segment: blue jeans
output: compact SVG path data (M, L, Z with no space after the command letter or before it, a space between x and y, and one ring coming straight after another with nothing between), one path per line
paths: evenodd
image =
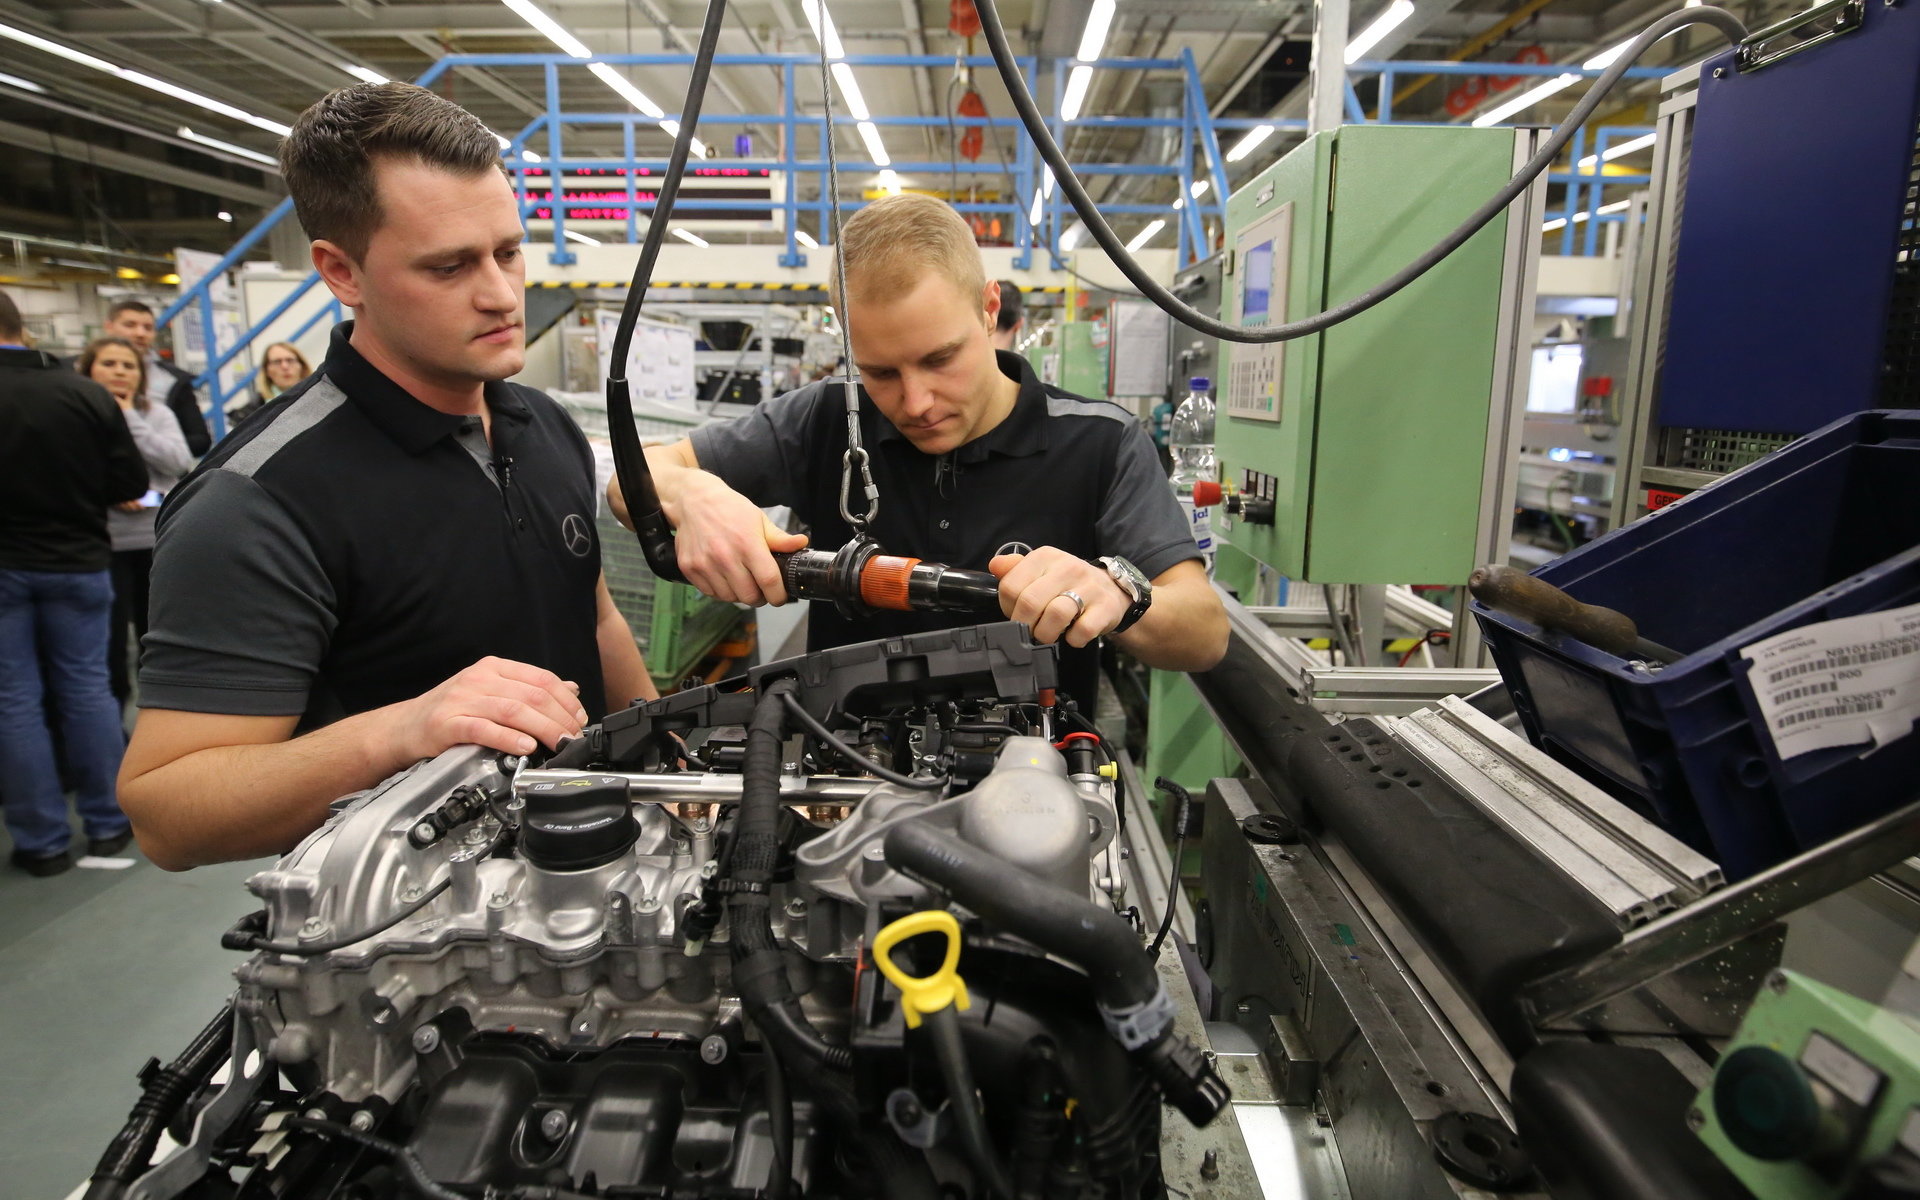
M62 735L68 775L88 837L105 838L124 832L129 823L116 802L115 783L125 744L120 712L111 694L105 656L113 592L108 572L66 573L0 569L0 798L4 799L4 821L17 850L32 856L51 856L65 851L72 836L48 724L41 668L43 661Z

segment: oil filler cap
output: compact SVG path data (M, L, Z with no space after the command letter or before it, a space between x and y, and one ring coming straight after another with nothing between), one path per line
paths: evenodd
M568 780L536 784L527 791L520 836L521 854L532 866L551 871L583 871L602 866L625 855L636 842L640 828L632 815L626 779L609 775L583 775Z

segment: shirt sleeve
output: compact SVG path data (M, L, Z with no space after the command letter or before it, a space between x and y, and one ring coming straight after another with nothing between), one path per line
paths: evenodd
M254 479L224 469L201 472L170 498L159 522L151 586L150 627L143 644L139 691L141 707L241 715L281 716L305 713L310 690L337 624L335 592L305 532Z
M796 506L807 492L804 474L809 464L808 442L822 388L814 384L779 397L738 418L701 427L692 433L691 441L699 467L714 474L759 506Z
M137 409L124 411L124 419L152 476L178 478L186 474L192 465L192 457L176 418L169 409L153 405L144 414Z
M1096 540L1103 553L1128 559L1150 580L1183 561L1202 557L1189 525L1144 430L1130 423L1117 449L1115 471L1096 525Z
M212 445L211 435L190 378L177 378L168 395L168 407L174 413L189 451L196 457L205 455Z
M103 387L89 380L80 380L100 429L102 462L100 501L102 507L138 499L149 487L148 470L122 412Z

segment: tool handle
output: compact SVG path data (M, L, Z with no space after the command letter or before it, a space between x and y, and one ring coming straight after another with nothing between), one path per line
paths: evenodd
M1617 610L1582 603L1553 585L1505 564L1489 564L1474 569L1467 584L1471 593L1482 605L1525 619L1543 629L1563 633L1609 653L1628 658L1638 655L1639 632L1633 620Z

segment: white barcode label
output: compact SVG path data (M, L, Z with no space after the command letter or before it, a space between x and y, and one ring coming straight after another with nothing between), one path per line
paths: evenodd
M1877 746L1909 734L1920 711L1920 604L1804 626L1745 647L1740 653L1749 661L1749 680L1780 757L1787 758L1819 749L1867 743Z

